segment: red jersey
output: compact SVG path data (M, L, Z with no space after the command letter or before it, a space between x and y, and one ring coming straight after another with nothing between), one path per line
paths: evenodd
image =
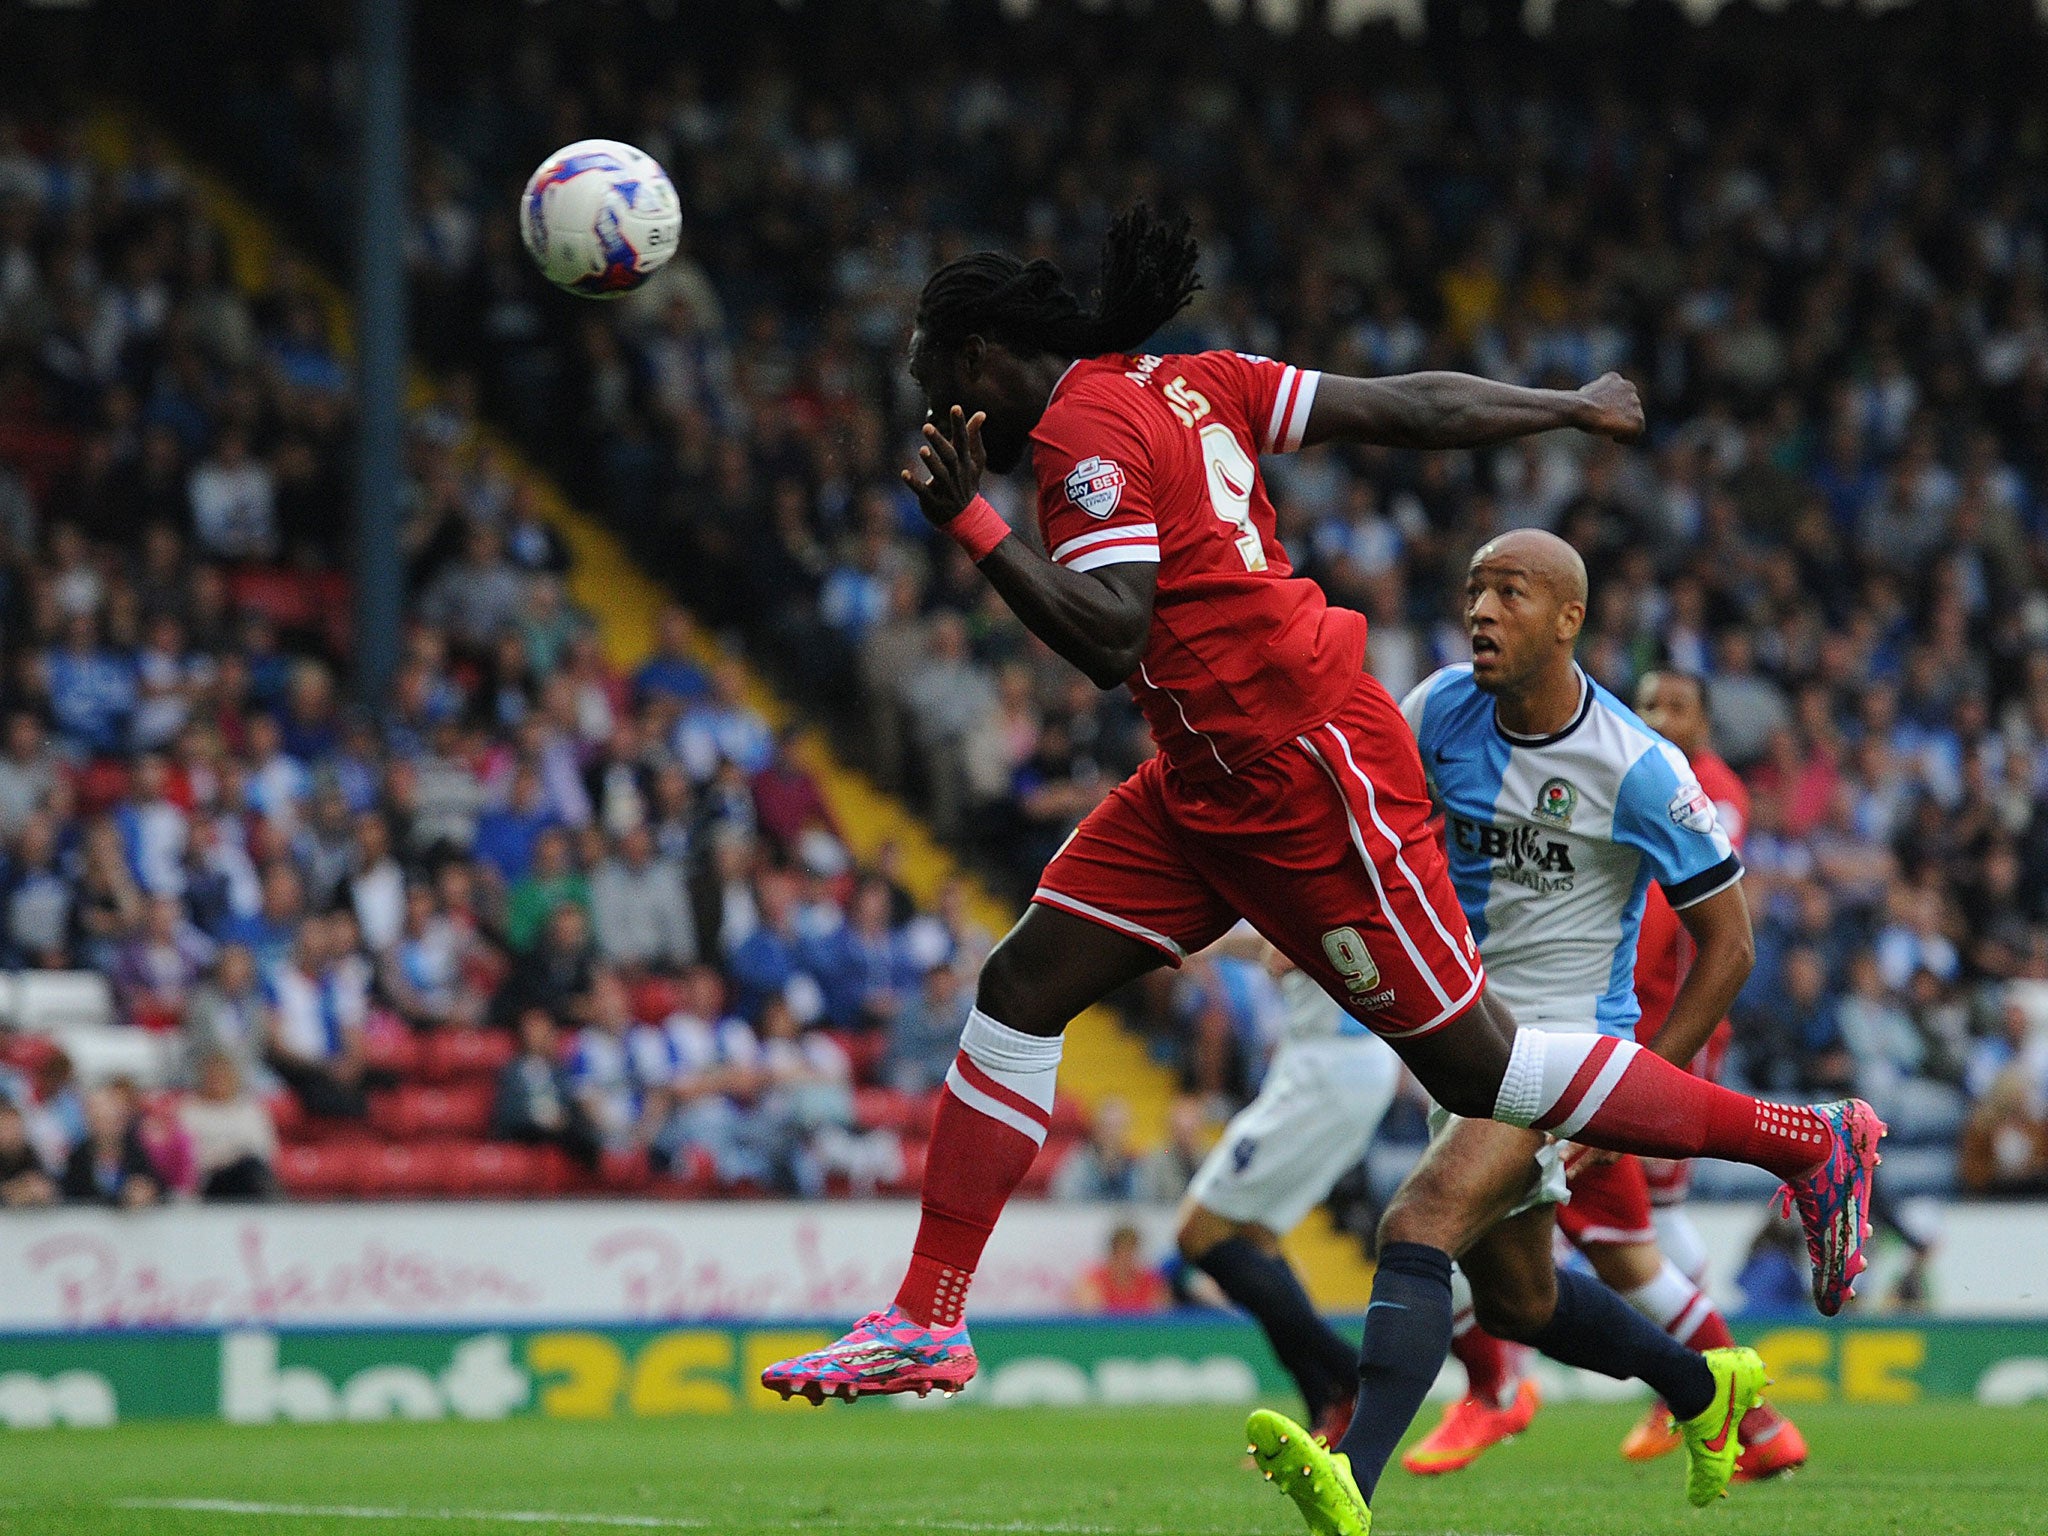
M1164 756L1175 771L1199 778L1228 774L1335 715L1349 698L1363 666L1367 622L1360 613L1330 609L1317 585L1293 575L1258 468L1257 454L1298 449L1321 374L1232 351L1175 356L1113 355L1077 361L1059 382L1031 439L1043 540L1052 560L1082 572L1118 563L1149 562L1159 566L1151 630L1137 672L1127 681Z
M1634 985L1641 1012L1636 1031L1639 1042L1648 1044L1665 1023L1694 954L1690 936L1659 887L1652 881L1640 924ZM1703 791L1713 801L1720 825L1738 851L1743 846L1750 809L1750 795L1738 775L1714 752L1705 749L1689 760ZM1717 1034L1727 1027L1724 1020Z

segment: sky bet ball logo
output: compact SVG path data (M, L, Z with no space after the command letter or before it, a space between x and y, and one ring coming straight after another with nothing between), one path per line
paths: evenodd
M1568 827L1578 801L1578 792L1572 784L1561 778L1553 778L1546 781L1539 790L1532 813L1535 818L1547 824L1561 828Z
M1104 520L1116 510L1125 484L1125 474L1115 462L1095 455L1079 462L1064 482L1065 493L1071 502L1093 518Z

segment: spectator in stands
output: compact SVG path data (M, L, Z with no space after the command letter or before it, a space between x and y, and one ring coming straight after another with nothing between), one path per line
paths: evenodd
M531 763L521 761L514 769L505 802L484 811L479 818L471 852L482 868L509 889L526 876L533 862L536 844L542 832L559 823L545 803L540 775Z
M523 953L531 948L554 911L569 904L590 915L590 891L586 876L575 866L572 841L567 828L552 825L542 829L535 838L533 862L526 875L511 886L506 904L505 939L515 952Z
M491 1006L492 1019L509 1027L523 1009L538 1007L559 1018L580 1017L598 959L585 908L567 900L550 913L539 940L529 950L516 956Z
M745 701L745 674L736 662L724 658L713 667L709 696L688 703L676 727L673 747L698 784L712 779L721 760L733 765L744 778L759 772L769 764L773 740L765 719Z
M92 610L70 614L63 624L63 643L44 652L41 682L60 736L71 753L80 756L112 755L126 747L129 720L137 700L137 680L131 660L103 643L100 620Z
M164 1192L140 1135L137 1120L122 1092L112 1085L95 1088L85 1096L85 1135L71 1151L62 1180L62 1194L67 1201L131 1209L157 1204Z
M28 1138L26 1119L17 1104L0 1096L0 1208L17 1208L50 1205L58 1198L58 1188Z
M491 1136L530 1145L557 1145L586 1167L596 1167L599 1148L598 1137L561 1054L559 1033L552 1017L542 1009L530 1008L520 1014L517 1024L519 1052L499 1074L493 1100Z
M806 963L803 940L796 923L796 888L792 877L784 871L766 870L754 881L753 894L758 917L747 934L735 944L728 936L727 963L736 987L735 1007L743 1014L757 1015L770 996L780 995L790 999L804 1025L814 1021L825 1007L819 979Z
M48 811L33 812L19 830L4 866L4 884L0 884L0 903L4 903L4 959L10 967L58 970L68 963L69 943L75 918L77 891L61 865L56 821Z
M499 635L517 622L524 601L527 578L505 558L501 537L492 525L479 521L469 526L461 559L446 566L421 596L421 614L428 623L445 630L456 648L481 661Z
M1145 1204L1168 1205L1179 1203L1215 1138L1201 1098L1184 1094L1176 1097L1168 1111L1166 1140L1141 1159L1135 1176L1133 1198Z
M193 467L187 488L197 540L205 555L224 560L265 560L279 550L274 481L269 466L251 454L245 433L231 426L220 433L212 457Z
M634 699L643 704L653 697L664 696L684 705L702 698L710 692L710 681L696 659L697 648L695 626L687 610L674 603L665 606L658 620L656 650L635 672L633 680Z
M433 887L417 881L406 889L406 919L399 939L384 954L380 968L381 992L402 1020L416 1029L467 1027L482 1023L486 1000L471 984L469 937L461 926L443 913Z
M240 1081L267 1095L279 1084L267 1065L270 999L260 979L254 953L244 944L229 944L219 949L211 978L196 988L187 1001L184 1014L184 1037L187 1060L195 1064L215 1055L226 1056Z
M752 777L751 786L759 828L786 855L803 859L808 839L824 839L836 848L842 841L838 827L816 779L793 759L799 733L790 727L776 734L772 754L768 762Z
M3 741L0 741L0 841L17 838L32 815L45 808L58 783L59 765L40 720L31 710L16 708L7 714Z
M613 974L599 969L590 986L590 1022L577 1034L568 1071L576 1102L604 1152L644 1157L665 1125L672 1100L665 1070L650 1070L628 1042L634 1026L625 991Z
M594 928L600 951L610 963L636 970L674 971L696 960L698 949L695 927L681 872L673 862L657 856L652 831L643 823L626 828L615 840L613 853L600 865L589 883Z
M353 821L353 850L343 892L370 951L383 954L400 938L405 918L405 871L393 853L390 826L382 811L371 809L358 812Z
M1119 1316L1132 1316L1161 1313L1170 1305L1170 1289L1158 1269L1145 1263L1141 1256L1141 1235L1136 1227L1122 1223L1111 1232L1104 1260L1090 1267L1077 1282L1073 1302L1078 1311Z
M72 962L107 974L114 970L120 947L139 926L144 908L143 894L130 872L116 824L104 815L89 822L85 835L83 866L78 879L78 895L74 910L74 941L66 947Z
M309 917L302 926L290 960L276 971L269 982L270 1003L268 1065L291 1089L309 1115L360 1119L367 1114L365 1041L367 998L353 982L334 915Z
M276 1129L264 1104L246 1089L231 1055L217 1051L200 1059L196 1092L179 1103L176 1115L193 1148L199 1196L209 1200L254 1200L274 1198L278 1189L273 1169L278 1150Z
M837 1028L886 1029L898 1012L917 978L901 935L890 926L891 894L885 882L871 877L858 884L846 918L826 937L800 945L802 966L816 977L824 992L826 1020Z
M277 858L262 870L260 907L254 915L232 917L221 935L224 942L243 944L254 954L260 970L269 971L287 960L299 942L303 924L307 921L303 882L295 866L286 858Z
M927 969L920 987L909 995L888 1023L888 1046L883 1065L883 1078L900 1093L920 1094L939 1088L952 1064L973 999L957 968L942 962Z
M1808 1271L1800 1235L1795 1225L1781 1217L1772 1217L1759 1229L1735 1282L1744 1297L1744 1310L1765 1312L1798 1311L1804 1307L1809 1292Z
M213 964L215 945L185 916L183 903L175 895L156 895L145 900L142 927L119 948L112 977L119 1000L130 1021L158 1031L177 1028L182 1019L190 996Z
M1139 1163L1131 1145L1131 1111L1126 1101L1111 1096L1096 1105L1088 1137L1074 1147L1054 1172L1050 1191L1054 1199L1071 1202L1131 1200L1136 1196Z

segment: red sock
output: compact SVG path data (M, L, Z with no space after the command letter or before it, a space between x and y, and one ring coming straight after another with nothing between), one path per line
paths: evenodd
M1028 1171L1042 1144L1048 1113L979 1072L964 1054L956 1058L955 1072L968 1071L971 1092L992 1097L1015 1113L1001 1121L970 1106L947 1085L938 1102L922 1188L922 1215L909 1266L894 1303L920 1325L945 1329L960 1323L970 1280L1000 1212ZM1021 1117L1039 1126L1036 1140L1016 1127Z
M1632 1043L1609 1037L1563 1034L1540 1037L1535 1030L1520 1030L1501 1101L1531 1093L1538 1107L1528 1120L1497 1112L1497 1116L1603 1149L1667 1158L1713 1156L1761 1167L1781 1178L1792 1179L1813 1169L1833 1148L1829 1125L1809 1108L1763 1101L1710 1083Z
M1681 1341L1689 1347L1702 1352L1710 1349L1732 1347L1735 1341L1722 1315L1717 1308L1710 1308L1693 1329L1688 1337Z
M1509 1391L1519 1380L1520 1352L1517 1347L1495 1338L1475 1325L1453 1336L1451 1351L1468 1373L1471 1395L1494 1407L1505 1407Z

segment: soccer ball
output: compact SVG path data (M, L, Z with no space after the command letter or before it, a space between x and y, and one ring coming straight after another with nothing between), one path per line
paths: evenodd
M612 298L638 287L672 257L681 232L681 209L675 189L660 165L641 150L615 140L591 139L573 143L549 156L528 180L519 207L523 243L545 277L566 290L590 298Z

